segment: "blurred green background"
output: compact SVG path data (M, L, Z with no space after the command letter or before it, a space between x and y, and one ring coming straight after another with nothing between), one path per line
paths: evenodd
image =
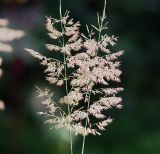
M121 110L114 110L112 114L115 120L107 129L102 136L88 136L86 143L86 149L85 154L160 154L160 64L160 4L160 0L107 0L107 20L109 21L108 28L108 34L113 34L119 37L119 42L115 50L125 50L125 55L121 58L123 75L121 85L126 89L122 94L124 108ZM58 14L59 0L0 0L0 18L4 17L9 19L11 23L10 27L25 30L27 34L23 39L13 42L14 52L10 54L6 53L1 55L4 59L3 67L4 73L3 77L0 81L0 99L4 100L6 106L6 110L0 113L0 154L69 154L69 142L64 132L55 130L50 131L47 126L43 125L43 119L36 116L36 112L40 110L39 100L36 97L35 86L47 87L48 85L43 74L43 68L39 65L38 61L33 58L26 53L23 48L33 48L47 55L47 53L44 47L44 43L52 43L46 34L45 27L45 20L46 16L50 16L57 17ZM71 16L76 20L80 20L83 26L91 23L96 24L96 12L102 12L104 0L62 0L63 10L71 10ZM80 154L82 137L75 137L74 148L75 154Z

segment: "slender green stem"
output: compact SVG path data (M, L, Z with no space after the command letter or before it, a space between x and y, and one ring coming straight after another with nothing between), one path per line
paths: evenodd
M81 154L84 154L85 142L86 141L86 135L85 134L83 135L83 142L82 142L82 151L81 151ZM91 96L91 90L88 93L87 95L89 95L89 100L87 101L89 103L87 104L87 113L88 113L88 110L90 105L90 96ZM87 128L88 119L90 118L88 116L86 117L86 121L85 121L85 128ZM88 114L87 115L88 115Z
M68 84L67 79L68 81L67 74L67 67L66 56L64 52L64 72L65 86L67 96L68 94ZM65 44L64 39L64 26L62 22L62 11L61 7L62 9L61 5L62 7L61 0L60 1L60 6L59 10L60 14L61 25L62 33L62 46L64 47ZM71 131L69 131L70 141L70 148L71 154L73 154L73 144L72 135ZM68 114L70 114L70 106L68 103Z
M99 28L98 26L99 31L98 38L98 42L99 42L101 38L101 34L104 28L104 22L106 18L106 12L105 14L106 8L106 0L105 1L103 11L103 13L101 17L100 17L98 13L98 24Z
M68 89L67 76L67 72L66 61L65 52L64 55L64 64L65 78L65 84L66 92L68 95ZM70 144L71 154L73 154L73 145L72 134L70 130L69 132L70 140ZM68 103L68 114L70 114L70 107Z
M51 58L47 58L47 60L52 61L52 60L60 63L63 64L63 62L57 59Z
M86 135L84 135L83 138L82 150L81 154L84 154L84 149L85 143Z

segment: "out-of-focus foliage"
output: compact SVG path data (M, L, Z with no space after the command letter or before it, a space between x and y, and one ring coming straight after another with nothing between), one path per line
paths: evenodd
M115 117L114 123L109 126L105 133L99 137L88 137L86 143L87 145L86 154L156 154L160 153L160 124L159 122L160 114L159 110L160 106L160 54L160 45L159 41L160 27L159 19L160 15L160 0L142 0L140 1L128 0L115 1L107 1L107 16L108 20L109 34L114 34L119 37L119 43L116 49L125 49L125 55L121 58L123 75L121 85L126 88L123 94L123 98L124 108L119 111L115 110L110 113ZM10 18L12 26L20 29L27 30L27 34L26 38L17 43L13 43L15 51L12 55L0 55L4 58L3 68L5 71L2 79L0 82L0 99L4 100L6 104L6 110L0 114L0 153L5 154L62 154L66 154L70 151L68 150L69 142L63 131L51 131L42 124L43 119L39 120L35 113L41 109L35 93L35 85L41 85L42 88L48 84L41 75L43 70L36 61L23 50L24 47L30 47L46 53L47 53L43 46L44 42L51 43L45 35L45 30L44 21L46 15L56 17L58 13L59 0L12 0L8 1L2 0L0 3L0 17ZM103 7L103 0L71 0L67 1L63 0L63 10L67 9L71 11L71 15L77 20L81 20L83 25L91 23L95 24L96 20L96 12L101 12ZM80 151L81 145L81 138L76 137L74 147L76 151ZM56 95L62 95L60 90ZM49 52L47 56L53 56Z

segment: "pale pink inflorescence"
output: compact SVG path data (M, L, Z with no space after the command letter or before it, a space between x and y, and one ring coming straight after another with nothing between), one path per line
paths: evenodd
M12 46L8 44L10 43L9 42L13 41L14 40L19 39L24 36L25 32L24 34L24 31L20 30L16 30L8 28L7 26L9 25L9 21L6 19L0 19L0 52L12 52L13 50ZM0 67L2 64L2 59L0 56ZM0 76L2 76L2 69L0 69Z
M80 22L73 22L73 19L69 19L69 13L68 11L59 19L47 18L46 27L49 36L57 42L57 44L46 44L46 48L51 52L59 52L62 56L63 61L58 59L48 58L38 52L31 49L26 49L32 56L40 60L42 65L45 66L46 79L53 85L62 86L66 87L66 95L58 100L60 102L54 102L53 99L54 95L50 94L48 90L43 91L38 88L39 96L45 99L42 103L46 108L46 112L40 112L37 114L44 115L47 117L46 123L50 123L52 127L60 128L64 128L78 135L79 134L84 136L90 134L97 135L95 134L101 135L100 131L102 131L112 122L111 118L106 116L106 111L114 107L119 109L122 108L121 101L122 101L121 97L115 96L124 89L120 87L112 88L109 85L113 82L120 82L120 78L121 72L119 68L120 62L116 60L123 54L123 50L112 54L110 48L116 45L117 41L116 37L103 34L103 30L107 29L106 25L104 22L106 18L104 10L102 17L98 15L98 21L99 27L92 26L91 31L87 25L88 36L86 36L80 32ZM57 23L61 26L60 30L56 27ZM65 105L69 109L65 110ZM98 36L94 35L98 32ZM92 99L93 95L96 99Z
M25 32L24 34L24 31L20 30L16 30L8 28L7 26L9 25L9 21L6 19L0 19L0 52L12 52L13 50L12 46L9 44L10 42L15 40L18 39L19 39L24 36ZM4 110L5 109L4 102L2 101L0 101L0 110ZM1 78L3 74L3 71L0 67L0 79ZM1 56L0 58L0 66L1 67L3 59L2 58Z
M10 42L16 39L19 39L23 37L25 33L23 33L25 32L21 30L17 30L11 29L7 27L9 25L9 21L6 19L0 19L0 52L12 52L13 50L12 46L8 44Z

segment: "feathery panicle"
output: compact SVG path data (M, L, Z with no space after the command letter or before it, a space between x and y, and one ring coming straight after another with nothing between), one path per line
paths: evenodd
M0 30L0 41L7 42L14 41L12 40L19 39L24 36L24 32L20 30L15 30L4 27L1 27Z
M6 19L0 19L0 52L9 52L13 51L13 48L7 43L12 41L14 40L22 38L25 34L24 31L20 30L17 30L11 29L7 27L9 23L10 22Z
M24 31L20 30L16 30L8 28L7 26L9 25L9 21L6 19L0 19L0 52L12 52L13 50L12 46L8 44L8 43L17 39L18 39L22 38L25 34ZM5 109L5 106L3 101L0 101L0 109L1 111ZM0 76L1 78L3 74L3 70L0 67ZM2 59L0 56L0 66L2 65Z
M117 37L106 35L108 34L102 35L107 28L106 16L105 14L106 2L105 4L102 16L98 15L98 26L91 25L91 29L87 26L88 35L82 34L80 30L81 22L75 22L72 18L70 19L68 10L63 16L60 11L60 19L47 18L46 28L50 37L60 44L46 44L46 48L50 51L55 51L60 54L62 60L52 58L48 58L31 49L26 49L32 56L40 60L42 65L46 66L45 72L47 81L56 86L64 86L66 90L66 94L56 102L53 101L53 96L51 97L47 91L38 90L40 94L45 100L41 103L48 109L45 113L40 112L39 115L45 114L47 118L46 123L49 123L52 127L59 128L63 128L72 132L76 135L80 135L85 136L91 134L96 135L100 135L103 130L112 122L111 118L106 116L105 111L114 107L119 109L123 106L121 104L122 98L115 96L124 89L120 87L117 88L111 87L110 82L120 82L121 69L119 69L120 63L117 59L123 54L123 51L113 53L110 48L115 46L117 42ZM93 101L92 97L94 94L97 101ZM61 28L61 30L57 30L58 24ZM93 124L94 118L98 123Z

